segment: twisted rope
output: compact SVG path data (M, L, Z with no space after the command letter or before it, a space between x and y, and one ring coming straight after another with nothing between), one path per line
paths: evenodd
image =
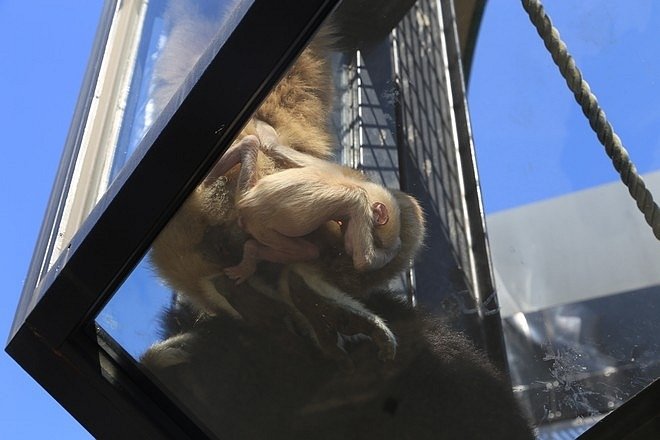
M570 89L573 93L583 112L588 119L591 127L597 135L598 139L605 149L621 179L636 202L638 208L644 215L646 221L651 227L656 238L660 241L660 217L658 205L654 201L652 195L639 175L620 139L613 130L598 102L596 97L591 91L587 82L583 80L582 75L573 58L568 52L567 47L561 39L558 31L553 25L539 0L522 0L523 6L533 23Z

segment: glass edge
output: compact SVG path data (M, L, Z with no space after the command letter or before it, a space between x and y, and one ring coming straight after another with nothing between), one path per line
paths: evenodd
M245 121L271 88L265 86L278 79L286 70L296 54L301 50L336 4L338 0L317 0L308 4L303 8L296 8L292 18L293 1L277 7L265 1L254 1L227 43L232 42L222 56L232 59L244 53L244 49L237 50L244 42L248 27L253 26L266 15L285 9L290 19L298 18L300 24L283 33L284 41L276 40L260 50L267 55L254 75L255 90L232 90L232 100L245 100L244 105L219 118L234 118L229 125L223 125L223 130L201 130L191 142L202 141L208 145L197 148L188 155L190 162L174 181L168 173L167 188L157 187L164 194L179 182L186 182L171 196L162 196L147 206L139 205L143 211L153 204L160 206L168 200L166 209L155 214L160 218L154 223L144 220L139 231L148 228L150 232L141 236L139 247L129 252L119 249L114 251L125 253L105 257L117 262L101 270L104 281L119 263L117 258L125 256L129 258L113 276L107 286L95 289L103 281L88 279L92 275L78 272L83 266L91 270L93 261L85 261L83 254L88 256L95 243L102 242L107 247L101 231L114 230L120 225L112 219L118 205L124 206L133 194L148 191L153 185L136 184L153 178L152 172L165 166L162 161L173 161L172 149L164 147L169 137L177 138L185 128L196 105L207 102L206 88L217 89L204 75L191 91L190 95L170 118L142 141L158 143L160 147L155 152L150 148L141 158L149 163L142 167L142 160L137 160L120 174L93 210L49 271L39 272L46 248L48 233L53 224L53 218L47 218L44 223L42 240L31 266L31 278L26 283L9 339L30 320L31 325L54 344L63 341L71 331L93 316L144 254L154 237L193 189L206 172L204 168L198 168L198 162L211 166L218 154L239 131ZM47 215L62 204L56 193L65 187L59 181L53 191L54 206L50 206ZM208 75L216 74L222 61L214 59L212 64L207 67ZM50 311L60 307L67 308L53 320ZM122 247L132 246L138 232L131 232L130 242ZM64 295L64 290L70 291L75 287L75 295ZM278 45L277 55L272 53L272 45ZM71 151L67 151L66 159L71 159ZM195 171L191 175L188 170L194 167ZM205 118L196 124L207 123ZM63 162L64 173L68 164ZM245 43L254 46L257 42ZM99 276L96 269L93 275Z
M7 343L13 338L34 305L33 299L38 293L38 284L46 272L46 265L52 253L58 228L68 192L68 188L71 183L73 169L76 161L77 153L92 100L96 82L109 32L118 0L105 0L102 8L95 35L73 114L72 119L54 181L34 248L23 287L11 327Z

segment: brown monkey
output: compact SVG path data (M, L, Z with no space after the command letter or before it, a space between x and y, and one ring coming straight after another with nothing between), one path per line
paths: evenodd
M243 316L229 300L238 286L218 283L218 277L228 268L236 265L235 256L241 254L248 237L238 225L239 211L236 205L236 194L274 173L292 168L317 168L326 173L336 172L343 178L347 176L363 185L368 183L358 172L323 161L307 163L315 158L326 158L330 155L331 137L329 127L332 83L326 57L328 32L326 27L312 42L261 105L235 142L234 146L252 144L252 148L241 147L253 154L251 172L241 172L233 168L225 174L218 165L188 199L154 242L150 258L158 272L167 283L200 309L212 314L226 313L239 318ZM386 216L379 204L375 209L381 213L378 222L385 223L383 231L395 232L378 234L347 231L351 221L343 224L343 234L336 222L328 222L305 238L318 249L320 257L303 264L282 266L263 265L257 274L240 286L286 303L291 316L304 327L310 325L291 299L289 286L283 281L290 270L304 279L312 291L347 311L346 315L368 324L372 328L362 332L370 335L378 347L381 359L391 359L394 355L397 341L382 319L368 310L357 300L378 287L383 287L409 265L421 245L424 233L424 218L417 202L411 197L397 191L391 191L392 204L378 200L387 209ZM353 237L371 237L371 246L381 251L356 262L352 257L354 248L365 250L368 245L356 245ZM344 325L337 322L328 322L327 326L339 329ZM352 224L372 227L371 220ZM372 217L370 202L362 203ZM371 270L359 271L355 267L370 266ZM286 154L276 147L287 144Z
M214 169L214 173L224 174L236 164L241 163L237 208L241 227L253 237L244 244L242 262L225 270L226 275L240 283L246 280L256 269L257 262L263 260L279 263L301 262L319 258L319 248L305 237L329 221L335 221L342 225L345 249L352 257L355 268L360 271L380 268L393 258L400 247L400 215L397 201L386 188L366 180L362 174L352 169L319 159L278 144L275 129L260 121L255 121L258 137L247 136L229 149ZM277 172L256 180L256 162L259 148L276 161L293 167Z
M153 243L150 258L158 274L174 289L199 309L209 313L228 313L233 316L240 316L216 289L210 280L235 263L227 254L240 251L246 238L236 223L237 216L234 205L234 196L238 175L233 172L221 178L214 171L196 188ZM326 26L314 39L271 92L255 113L255 117L275 127L281 142L295 149L317 157L327 158L330 154L331 137L328 129L332 104L332 82L327 55L330 30ZM163 50L162 65L156 65L156 77L167 76L167 83L179 84L184 78L172 78L172 64L178 62L180 48L188 46L188 39L196 40L197 28L171 30L172 35L178 38L170 40ZM258 156L255 178L277 171L273 161L262 154ZM256 135L255 122L249 122L236 141L240 143L247 135ZM175 20L174 26L187 26L187 21ZM184 8L176 10L179 14Z
M230 438L317 439L352 438L480 438L525 439L522 417L512 417L514 405L509 386L461 335L441 327L419 310L409 310L392 295L378 293L366 298L375 288L382 288L410 262L420 248L424 233L424 216L414 199L399 191L391 191L400 208L400 250L380 269L357 271L350 255L345 254L343 237L337 223L329 222L307 238L319 249L320 257L303 263L281 265L262 263L253 277L237 286L224 275L223 269L235 264L247 237L237 225L238 215L234 200L240 175L237 167L221 178L216 169L196 190L154 244L152 258L163 277L184 296L217 313L223 308L216 305L227 300L245 319L192 315L189 328L172 328L171 337L149 350L141 360L174 397L209 428L213 435ZM323 45L318 38L304 53L254 116L275 128L282 144L316 157L327 158L331 139L327 129L331 80L327 72ZM396 358L384 366L374 358L372 344L359 342L349 349L357 370L351 375L339 373L334 362L320 361L305 339L292 335L280 301L272 301L278 281L300 311L314 324L315 331L336 347L337 333L370 335L374 341L391 328L402 342ZM285 168L293 167L257 150L254 180ZM257 143L265 141L251 121L236 144L255 134ZM343 2L356 5L357 12L367 10L368 2ZM363 321L354 307L365 309L370 308ZM179 324L187 320L172 314L170 321ZM460 399L448 403L446 396L460 394ZM372 1L380 14L386 5ZM386 327L380 316L388 319Z

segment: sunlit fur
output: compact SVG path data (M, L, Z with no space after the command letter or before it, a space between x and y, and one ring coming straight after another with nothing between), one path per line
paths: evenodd
M315 287L332 286L344 295L345 309L356 316L365 316L360 308L354 307L349 295L362 298L375 289L387 286L388 282L409 266L421 245L424 234L424 217L416 201L411 196L370 183L360 172L328 162L332 147L329 125L332 103L332 81L327 57L330 32L326 26L305 50L262 104L238 137L236 142L249 135L259 135L258 125L261 120L276 131L278 144L289 147L284 159L274 150L258 154L256 162L257 182L264 181L254 192L269 182L291 176L284 184L291 187L311 179L300 179L293 174L321 173L316 182L326 182L321 186L335 195L341 184L349 189L350 197L358 198L361 218L369 220L349 221L344 232L334 222L327 222L304 237L319 249L318 258L299 267L297 271L311 270L321 282L315 283ZM240 194L236 189L241 167L234 167L224 176L211 175L192 194L153 243L151 258L154 268L164 281L204 312L241 316L227 301L212 280L240 262L245 243L251 238L238 225L239 216L247 223L265 214L246 215L249 197L243 197L240 216L236 206ZM335 213L317 214L319 208L337 209L335 204L321 202L325 192L314 185L298 185L295 191L308 196L294 198L294 203L304 202L295 212L294 222L307 215L305 232L328 219L333 219ZM390 219L383 225L374 227L371 209L374 193L376 201L386 204ZM354 261L352 249L361 249ZM383 322L374 315L370 322ZM263 271L272 271L271 267L264 266ZM298 154L292 159L290 150ZM247 283L258 290L255 283ZM316 292L321 296L329 292Z
M230 175L228 180L206 181L199 186L182 206L154 242L150 255L155 271L176 291L183 294L198 307L211 313L223 311L234 314L221 296L208 287L208 279L233 263L231 257L224 260L214 253L206 239L209 229L224 227L223 233L219 235L225 247L239 249L246 237L236 225L236 213L233 207L235 184ZM277 128L282 141L295 148L318 157L329 157L331 151L328 124L332 103L332 83L326 53L328 31L322 31L317 39L304 51L256 112L256 116ZM160 70L164 76L176 76L181 74L167 65L177 62L177 57L166 55L173 51L185 53L185 48L173 38L167 43L175 46L165 50L167 63L161 63ZM262 154L259 158L258 170L264 174L270 174L276 169L271 161ZM179 41L186 41L186 35L194 35L198 28L192 25L188 30L177 28L173 35L180 35ZM254 123L249 123L240 135L255 134ZM181 78L170 78L170 82L177 83Z
M320 249L319 259L291 265L262 264L253 278L238 286L222 274L224 269L236 264L248 235L237 225L236 201L238 168L224 176L206 179L186 201L152 245L151 259L156 270L170 286L204 312L221 315L214 317L170 311L168 339L151 347L141 359L142 366L215 434L222 438L317 439L356 438L364 439L443 438L531 439L531 434L516 409L509 384L463 336L438 323L437 315L429 318L419 309L410 309L395 296L382 291L395 276L408 267L424 243L425 217L416 199L400 191L388 190L399 209L399 232L395 222L374 237L384 247L400 236L400 250L381 268L359 272L345 249L343 232L336 222L328 222L306 237ZM302 54L238 137L257 135L256 118L273 126L283 144L318 158L329 158L332 144L328 128L332 85L325 50L328 40L326 31ZM373 342L355 344L349 351L355 370L352 375L338 369L335 357L318 358L318 348L309 343L309 333L291 331L292 304L304 314L313 328L338 355L349 355L336 347L336 333L355 334L355 323L368 325L359 333L369 334L379 350L379 358L391 360L385 365L375 356ZM259 179L286 168L274 157L259 153L256 168ZM353 18L357 12L382 13L385 4L357 1L343 3L355 7L343 16ZM342 172L358 180L365 179L359 172L342 167ZM294 299L289 303L280 300L282 293ZM193 5L198 0L175 0ZM365 21L363 17L354 19L361 27ZM244 319L227 319L227 314Z
M261 178L241 196L236 204L242 227L255 239L246 242L242 263L226 270L229 275L241 282L254 272L258 260L285 263L290 263L310 260L318 257L319 252L317 247L304 238L329 221L339 221L345 226L344 246L347 253L351 254L355 268L360 271L380 268L393 258L400 246L400 224L398 204L391 192L381 186L368 181L360 174L348 168L320 160L313 160L305 166L283 170ZM378 203L383 211L378 217L383 224L379 224L373 208Z
M274 128L277 132L281 143L301 152L317 157L330 158L333 149L329 127L334 93L333 82L331 78L329 61L327 56L332 39L330 26L325 26L317 35L271 92L255 113L254 118L265 122ZM242 134L256 134L253 124L248 124Z

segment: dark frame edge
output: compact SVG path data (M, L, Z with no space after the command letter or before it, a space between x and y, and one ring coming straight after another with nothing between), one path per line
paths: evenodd
M474 54L481 26L481 22L484 16L487 0L476 0L476 4L472 14L463 52L462 57L464 79L466 92L469 86L469 81Z
M660 401L660 378L656 380L602 419L578 437L578 440L640 440L653 438L648 434L660 435L660 409L657 408Z
M465 197L467 206L470 231L474 238L471 251L479 257L476 262L476 281L479 294L477 300L483 325L482 333L488 356L497 367L508 375L508 365L501 319L493 277L493 273L481 191L466 94L466 82L460 49L460 43L456 26L454 0L441 0L444 24L447 28L449 73L458 134L459 152L466 191Z
M139 160L131 161L111 186L52 268L43 278L37 290L45 292L25 320L56 347L100 309L145 253L153 240L241 129L275 82L286 70L339 0L315 0L291 13L296 1L288 0L276 5L256 0L178 109L164 127L154 124L159 133L145 136L144 143L154 142L151 148L137 148L145 153ZM272 52L273 47L285 47L281 42L265 44L249 40L256 27L267 33L280 30L280 40L286 43L286 49ZM277 28L278 22L272 19L274 10L287 11L292 20L301 23L298 27L289 26L286 31ZM235 73L227 73L226 65L246 66ZM97 255L103 255L102 264L92 264L101 261ZM247 66L237 61L247 59ZM242 84L255 84L253 89ZM251 53L254 57L246 57L244 53ZM176 147L186 145L185 149Z
M99 18L99 22L90 53L89 60L83 77L79 94L54 181L45 211L45 215L40 228L22 291L6 343L9 343L29 314L28 308L40 278L45 274L45 266L52 252L52 247L48 247L61 217L64 204L63 198L71 181L77 155L85 126L84 122L87 118L94 93L97 77L103 60L103 56L116 5L118 0L105 0L104 5Z
M250 9L251 18L237 28L225 45L234 60L246 59L245 53L257 44L257 54L266 53L263 57L253 54L250 74L233 73L243 81L226 85L212 78L222 70L223 59L214 59L167 125L158 127L159 133L145 139L155 139L153 148L144 148L143 162L134 161L130 170L121 174L90 215L56 263L36 287L37 278L52 224L46 218L30 271L34 278L34 285L26 285L5 351L89 431L98 438L204 438L208 436L169 401L165 400L152 384L126 373L123 366L105 352L88 330L98 310L135 266L155 237L233 139L276 81L281 77L339 0L314 0L297 9L293 15L284 8L298 5L294 0L283 1L278 4L257 0ZM251 43L246 37L253 35L256 24L266 24L266 33L278 23L268 12L277 7L291 18L291 22L275 41L268 44ZM58 191L64 189L75 152L75 142L65 152L49 207L48 216L61 205ZM44 293L31 311L26 308L39 293ZM82 133L72 126L68 143ZM176 147L184 143L194 145L183 153ZM80 119L86 115L85 105L77 108ZM232 98L227 102L216 98L225 92ZM208 113L222 109L218 118L212 118ZM155 195L146 204L143 198ZM228 43L239 29L238 36Z
M100 350L86 351L69 341L56 350L51 348L43 338L27 326L22 326L6 349L7 353L17 361L21 366L26 371L86 429L97 438L143 438L156 439L179 438L192 438L187 434L147 398L135 399L136 395L118 387L105 378L101 360L103 354ZM125 382L122 378L116 378L115 384L117 380ZM146 412L151 418L143 417ZM96 362L90 361L96 356Z

